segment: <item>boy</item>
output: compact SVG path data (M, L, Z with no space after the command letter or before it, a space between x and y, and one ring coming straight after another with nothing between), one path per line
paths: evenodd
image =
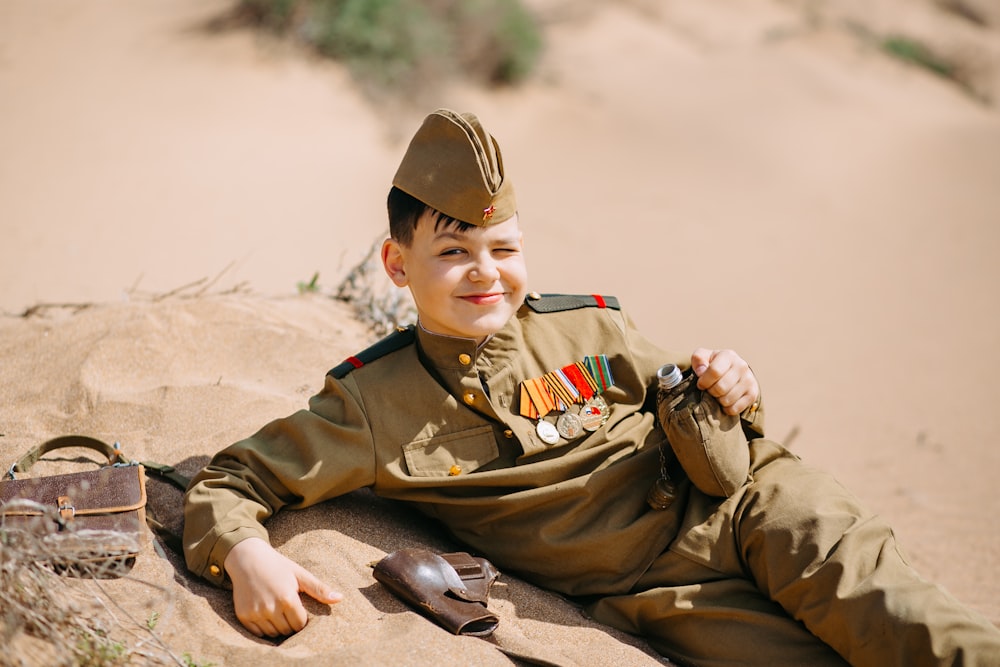
M457 538L504 569L544 587L585 600L593 618L644 637L663 654L675 660L719 664L955 664L1000 664L1000 631L916 575L897 551L891 530L828 476L811 469L764 435L758 385L746 362L732 351L697 349L688 360L660 350L638 334L613 298L529 295L513 188L504 173L499 146L474 115L440 110L428 116L405 152L388 199L390 237L381 248L385 271L397 286L411 289L420 320L329 371L324 388L303 411L265 426L259 433L222 451L193 481L186 496L185 548L189 569L221 586L228 577L238 618L253 634L275 636L299 631L308 620L299 593L330 604L341 595L271 547L261 522L282 507L304 507L365 486L385 497L408 501L445 524ZM749 467L736 489L717 494L690 483L697 475L679 465L656 418L656 371L665 362L692 368L703 390L749 435ZM663 503L646 502L651 487L669 478L676 486Z

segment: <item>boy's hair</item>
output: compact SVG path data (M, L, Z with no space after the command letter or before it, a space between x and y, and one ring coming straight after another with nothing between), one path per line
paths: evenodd
M414 231L418 222L425 212L430 211L436 228L454 226L461 232L465 232L475 228L476 226L444 214L393 185L388 195L387 204L390 236L400 244L407 247L411 245Z

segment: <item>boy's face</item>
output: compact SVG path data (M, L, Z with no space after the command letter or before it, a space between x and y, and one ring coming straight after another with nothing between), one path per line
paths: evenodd
M392 239L385 240L382 250L382 259L386 272L398 287L409 287L417 308L421 325L429 331L440 334L474 339L481 342L501 328L519 308L525 298L527 273L523 255L522 235L516 215L503 222L486 227L476 227L463 232L454 227L442 226L436 229L431 212L425 212L417 223L411 244L407 247Z

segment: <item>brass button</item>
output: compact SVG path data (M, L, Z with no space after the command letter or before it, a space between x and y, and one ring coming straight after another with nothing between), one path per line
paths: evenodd
M457 476L462 472L462 468L457 464L450 467L448 472L449 476Z
M221 574L221 568L216 564L212 564L209 569L209 572L212 577L219 577Z
M471 356L467 354L463 353L458 356L459 362L463 365L469 365L471 362Z
M505 437L509 439L513 437L513 431L510 429L506 429L503 433Z
M541 298L541 295L537 292L533 291L528 293L528 298L533 300L537 300Z
M466 404L471 405L475 403L476 397L473 392L468 392L464 394L463 399Z

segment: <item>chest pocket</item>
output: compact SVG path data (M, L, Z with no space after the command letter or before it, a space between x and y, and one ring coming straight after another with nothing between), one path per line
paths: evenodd
M446 477L472 472L494 460L500 455L491 426L486 425L463 431L416 441L403 445L402 450L407 469L411 476L422 477Z

